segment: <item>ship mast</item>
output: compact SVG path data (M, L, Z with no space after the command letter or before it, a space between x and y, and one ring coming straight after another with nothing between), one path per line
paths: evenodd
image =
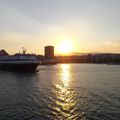
M23 50L23 54L26 54L27 51L28 50L23 47L22 48Z

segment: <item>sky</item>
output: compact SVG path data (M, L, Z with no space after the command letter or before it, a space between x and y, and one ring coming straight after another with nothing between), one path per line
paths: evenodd
M44 46L51 45L55 46L55 54L59 53L58 48L60 43L67 40L72 42L73 52L86 53L120 53L120 13L119 15L120 9L120 0L0 0L0 49L4 49L10 53L13 54L20 51L23 46L31 53L42 54L44 53Z

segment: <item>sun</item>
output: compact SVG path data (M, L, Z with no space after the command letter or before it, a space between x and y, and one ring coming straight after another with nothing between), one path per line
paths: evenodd
M68 40L69 41L64 41L59 44L58 49L59 53L62 54L66 55L67 54L71 53L73 49L72 42Z

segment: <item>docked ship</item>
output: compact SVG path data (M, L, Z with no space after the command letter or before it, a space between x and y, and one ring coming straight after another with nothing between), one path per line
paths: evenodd
M2 49L1 53L6 53L6 55L0 55L0 69L3 70L10 70L15 71L30 72L35 72L37 67L39 64L39 62L34 55L30 54L26 54L26 52L27 51L23 50L23 53L19 53L14 55L9 55L4 51Z

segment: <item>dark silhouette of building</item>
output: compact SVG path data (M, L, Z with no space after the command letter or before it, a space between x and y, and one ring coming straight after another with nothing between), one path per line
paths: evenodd
M0 56L4 56L9 55L4 49L2 50L0 50Z
M46 46L45 49L45 58L49 59L53 59L54 57L54 46Z

